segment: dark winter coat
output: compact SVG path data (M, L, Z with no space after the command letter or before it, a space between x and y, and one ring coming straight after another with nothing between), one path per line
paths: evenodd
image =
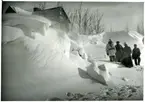
M125 51L128 57L131 56L131 48L129 46L125 46L123 49L124 53Z
M135 48L133 49L132 58L134 59L138 58L138 56L139 58L141 53L139 48Z
M116 50L117 51L123 50L123 48L120 44L117 44L116 46L115 44Z
M123 47L119 44L118 44L115 46L116 50L116 55L115 53L116 57L116 59L119 63L121 61L123 54Z
M122 58L121 62L124 66L129 67L133 67L133 63L131 57L130 55L130 57L126 57Z
M122 55L121 62L124 66L129 67L133 67L133 63L131 57L131 48L129 46L125 46L123 49L123 54Z

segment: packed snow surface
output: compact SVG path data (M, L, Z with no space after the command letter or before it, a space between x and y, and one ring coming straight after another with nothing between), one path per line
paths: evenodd
M49 27L49 21L42 17L37 16L15 15L11 14L6 16L5 15L3 28L4 26L3 36L7 38L2 41L9 42L2 45L2 100L45 100L52 97L56 96L60 97L64 97L66 92L83 92L81 93L90 92L94 92L94 91L98 92L106 87L97 81L92 79L87 71L88 66L90 66L93 62L89 62L89 58L83 60L83 56L87 55L92 56L91 58L96 62L94 69L103 64L108 72L97 72L103 75L107 75L110 80L107 87L111 87L129 84L130 85L143 85L143 75L142 71L137 71L135 67L133 68L126 68L116 63L112 63L108 61L107 57L105 55L105 48L104 44L99 43L95 44L87 43L91 41L89 40L86 42L82 40L90 37L86 36L82 39L81 38L76 35L68 35L64 32L57 29L51 28ZM40 32L37 29L36 24L41 25L48 24L46 27L42 26L42 30L46 33ZM31 36L28 36L26 33L27 27L34 30L30 32ZM122 78L122 77L129 79L126 83ZM75 49L74 52L70 49ZM19 28L18 25L22 25ZM131 75L128 73L132 73ZM24 23L27 22L28 24Z

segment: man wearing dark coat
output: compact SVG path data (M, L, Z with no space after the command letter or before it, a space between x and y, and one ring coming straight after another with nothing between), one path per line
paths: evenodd
M116 55L115 53L116 57L117 62L121 62L123 51L123 47L121 46L119 41L117 41L115 46L116 50Z
M140 61L141 61L140 55L141 53L139 48L137 48L137 44L134 44L134 50L133 48L132 58L134 59L135 65L140 65Z
M125 43L124 42L123 54L121 62L124 66L129 67L133 67L133 65L131 57L131 48Z

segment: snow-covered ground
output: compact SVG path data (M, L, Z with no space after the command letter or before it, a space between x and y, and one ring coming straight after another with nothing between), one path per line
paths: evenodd
M91 43L93 37L84 36L83 39L80 39L79 35L68 35L62 31L49 27L51 22L42 17L36 16L31 17L28 15L23 16L21 15L9 15L3 20L5 21L3 27L4 29L3 34L4 38L2 48L2 100L45 100L54 96L59 97L65 97L65 92L77 92L81 93L92 92L98 92L98 95L101 90L107 87L111 87L125 85L136 85L143 86L143 71L140 71L139 66L138 68L126 68L118 64L109 62L108 58L105 54L105 42L102 42L104 36L98 35L95 39L99 40L94 44ZM109 83L108 81L108 86L102 85L87 74L87 68L90 64L90 62L83 58L83 54L85 57L85 53L93 59L95 60L98 65L104 64L108 71L111 77ZM76 44L75 49L76 47L79 54L73 53L70 51L72 46ZM43 28L43 32L39 32L37 28L38 26ZM28 27L30 31L28 36L24 30L28 30ZM20 27L15 26L19 24L24 25ZM30 21L29 23L25 23L24 21ZM122 80L127 78L127 81ZM26 29L23 29L25 25ZM20 19L16 18L20 17ZM33 28L33 24L35 25ZM41 26L42 25L46 26Z
M120 44L124 45L123 44L125 41L133 50L133 45L136 44L140 47L138 48L143 48L143 45L142 40L143 36L135 31L131 31L127 32L123 31L118 31L114 32L106 32L103 37L103 42L106 43L107 43L109 39L112 39L115 44L117 42L115 41L120 41Z

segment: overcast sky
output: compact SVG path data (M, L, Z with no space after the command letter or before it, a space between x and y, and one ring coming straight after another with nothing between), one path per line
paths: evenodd
M103 23L105 24L106 30L107 32L111 27L116 31L123 30L128 23L130 30L136 30L136 25L140 22L143 17L144 13L143 9L144 5L143 3L135 2L134 3L128 2L83 2L83 8L97 9L99 9L103 14L104 12L104 16ZM35 2L14 2L10 3L6 6L10 5L17 6L22 8L26 10L32 11L33 7L37 5L39 3ZM66 10L73 9L75 9L79 7L80 3L81 2L61 2ZM57 2L48 2L47 4L47 8L56 7Z

